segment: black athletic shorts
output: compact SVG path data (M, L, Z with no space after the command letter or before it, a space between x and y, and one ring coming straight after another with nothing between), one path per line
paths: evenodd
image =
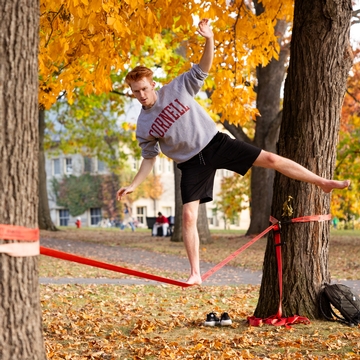
M245 175L259 155L261 151L261 149L241 141L231 138L226 134L218 132L206 147L197 155L185 162L176 166L182 171L181 182L181 192L183 204L197 200L200 200L200 203L208 202L213 200L213 187L215 174L217 169L225 169L230 170L242 175Z

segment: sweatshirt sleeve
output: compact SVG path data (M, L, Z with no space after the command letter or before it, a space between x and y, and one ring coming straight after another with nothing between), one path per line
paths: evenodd
M204 83L204 81L208 75L208 74L202 71L200 67L196 64L187 72L182 75L185 88L191 96L195 96L200 90Z
M151 142L149 139L146 139L139 136L137 136L137 139L140 146L142 150L142 157L146 159L150 159L156 157L160 152L160 148L158 142L158 140L154 138Z

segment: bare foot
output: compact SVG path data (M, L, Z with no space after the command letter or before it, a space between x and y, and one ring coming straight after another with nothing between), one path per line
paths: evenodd
M346 188L350 186L350 180L339 181L335 180L327 180L324 184L320 185L321 189L326 193L330 193L332 190L337 189L342 189Z
M202 281L201 276L199 275L190 275L190 276L186 282L187 284L196 285L201 285Z

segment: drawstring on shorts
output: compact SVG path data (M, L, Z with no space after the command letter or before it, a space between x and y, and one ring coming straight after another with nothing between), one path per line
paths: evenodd
M202 165L206 165L204 158L201 151L199 153L199 158L201 166Z

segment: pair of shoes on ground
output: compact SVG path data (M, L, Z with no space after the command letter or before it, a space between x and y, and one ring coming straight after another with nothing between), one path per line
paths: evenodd
M210 312L212 313L207 314L206 320L204 323L205 326L228 326L232 324L232 321L229 316L227 312L222 313L220 319L214 312Z

